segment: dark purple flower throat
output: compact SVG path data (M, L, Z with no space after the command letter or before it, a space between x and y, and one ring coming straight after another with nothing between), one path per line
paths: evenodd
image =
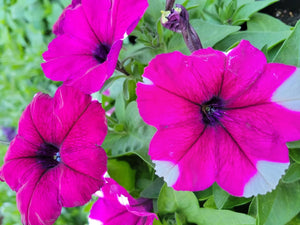
M224 102L221 98L214 96L208 101L204 102L201 106L202 119L205 124L208 125L213 126L219 123L219 119L222 117L224 112L223 113Z
M106 61L108 53L109 53L111 47L110 46L106 44L100 43L94 51L93 54L94 58L100 63L102 63Z
M48 143L44 143L40 145L40 147L37 152L37 157L36 157L38 161L42 166L43 168L48 169L52 168L58 165L61 160L60 158L59 149L58 147L52 144Z

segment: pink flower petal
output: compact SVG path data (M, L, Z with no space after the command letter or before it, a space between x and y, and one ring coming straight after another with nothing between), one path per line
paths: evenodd
M85 66L83 70L87 69L87 71L85 72L82 71L80 72L77 72L81 70L77 67L76 67L71 70L74 70L74 74L82 74L82 76L72 77L68 78L65 82L66 85L75 87L84 92L90 94L97 91L102 87L104 83L113 73L115 69L117 63L119 52L122 46L122 41L117 41L112 47L107 57L107 61L101 64L97 63L93 66L94 62L95 58L91 58L94 60L90 62L90 66ZM78 65L82 65L82 62L81 64L79 63Z
M81 0L72 0L72 3L65 8L59 18L53 26L53 33L56 35L60 35L64 33L64 23L65 15L68 10L71 10L75 8L80 4L81 4Z
M218 51L211 49L197 51L193 57L189 56L185 56L179 52L175 52L167 54L162 54L157 56L150 62L148 67L146 67L143 77L148 78L154 85L171 93L173 93L180 97L184 98L196 104L200 104L205 100L210 99L213 95L217 95L221 85L221 78L224 71L225 61L225 55ZM160 66L163 61L164 67Z
M79 5L74 9L72 10L69 10L66 12L63 26L64 34L70 37L75 39L80 40L85 43L93 44L101 42L102 43L101 37L95 33L95 32L94 28L90 25L88 20L87 19L88 14L87 16L82 6L83 4Z
M274 92L287 78L291 76L291 74L295 71L296 67L275 63L269 63L264 66L264 72L261 74L259 76L249 89L247 89L247 92L243 92L232 102L228 102L227 107L230 108L241 107L250 105L254 105L263 104L270 101L272 96ZM289 93L286 90L285 93ZM273 102L276 102L275 98Z
M31 176L17 193L17 205L22 217L22 223L25 225L36 224L40 224L49 225L53 224L60 214L61 210L61 206L60 201L58 197L58 185L57 187L58 168L55 168L48 172L39 173L39 175L35 175Z
M276 73L277 75L279 70L281 73L285 72L285 74L289 74L289 72L288 71L284 71L284 69L290 69L292 73L291 74L276 90L273 94L271 100L284 107L289 110L296 112L300 112L300 91L299 93L300 87L300 68L296 68L298 69L292 67L288 68L283 68L283 65L279 65L276 69ZM280 76L283 77L285 76Z
M1 168L2 174L4 181L8 184L11 189L17 192L28 180L32 179L32 176L38 176L44 172L44 171L41 166L36 163L36 159L31 157L26 157L28 158L22 157L24 158L19 158L8 160L5 163ZM12 146L15 147L17 146Z
M42 93L37 93L34 97L31 103L30 104L30 110L32 122L36 129L43 142L47 142L55 144L59 144L60 140L57 140L56 130L56 126L52 126L57 123L57 119L53 114L53 104L52 97L46 94ZM46 115L48 116L41 116L42 114ZM46 136L48 138L45 140Z
M24 158L35 157L36 155L36 150L39 145L36 145L31 143L18 134L11 142L9 147L6 153L4 160L7 161L20 158ZM26 150L26 151L23 150L27 149Z
M92 102L82 113L80 116L72 126L72 128L65 138L65 139L61 147L60 153L61 159L63 163L81 173L85 174L94 178L95 179L102 180L103 175L106 171L106 163L107 159L105 151L100 147L106 135L107 131L106 121L105 117L105 113L101 106L98 102ZM96 117L94 115L100 115Z
M87 109L91 103L91 96L83 94L83 93L72 87L63 86L58 88L53 98L53 113L56 117L56 123L53 124L53 127L55 127L56 132L55 134L59 141L59 147L63 141L72 129L74 125L77 121Z
M100 176L98 180L94 178L75 170L67 165L61 164L59 170L60 168L60 173L58 179L60 199L62 206L67 207L71 207L80 206L86 204L91 198L93 193L94 193L103 185L104 181Z
M142 105L145 107L139 107L140 113L146 122L150 124L154 125L158 128L166 128L173 124L183 124L189 121L200 120L199 109L200 111L200 106L180 96L175 93L170 92L164 89L158 87L154 85L146 85L138 82L137 89L137 93L138 97L137 102L138 102L138 106Z
M43 57L45 60L60 59L62 58L60 57L69 57L73 55L92 55L92 51L97 47L97 42L93 43L94 42L88 42L79 38L73 37L69 35L61 35L50 42L48 49L52 51L47 51L43 53Z
M125 33L129 35L137 24L140 19L148 6L147 0L126 0L128 1L120 0L109 1L105 0L98 1L88 0L83 0L82 2L83 8L87 16L89 22L93 28L95 32L101 37L102 42L106 43L111 44L115 41L124 39Z
M81 78L77 75L80 74L84 75L87 73L98 66L100 66L104 64L99 65L95 59L90 55L92 54L88 55L83 54L81 55L73 55L67 56L57 57L46 62L42 64L41 65L46 77L55 81L64 81L76 79L80 79ZM102 73L100 73L101 77ZM98 76L96 77L99 77L99 73Z
M139 225L149 225L153 223L154 218L157 218L155 214L147 211L143 203L136 200L131 196L129 194L124 188L117 184L113 179L107 178L107 183L102 187L101 191L103 195L95 202L92 208L90 213L89 218L100 222L105 225L126 224L130 225L134 224Z
M33 122L31 114L30 105L28 105L23 112L20 118L19 123L18 132L18 136L20 136L29 142L33 144L38 146L43 143L43 138L40 134L35 125Z
M288 166L289 162L288 150L283 139L282 131L272 124L276 124L274 116L277 112L277 107L270 104L260 106L255 106L242 109L232 110L228 111L222 121L225 133L223 138L224 144L221 145L220 154L220 172L217 181L225 190L235 195L243 195L243 188L254 175L253 172L261 174L263 176L266 188L260 189L258 193L263 194L270 190L274 189L285 170L287 166L283 167L281 171L273 170L273 172L257 171L259 162L266 161L278 163L278 166L283 163ZM235 169L228 171L228 167L234 167ZM247 197L254 195L251 192ZM234 187L240 187L240 189L234 189ZM231 145L227 144L231 141ZM269 182L274 180L276 182Z
M216 142L218 136L212 128L204 126L200 120L198 120L183 124L185 125L165 129L161 129L156 133L151 142L150 147L149 154L156 165L156 172L159 176L163 176L167 183L175 189L178 190L189 190L191 191L202 190L209 187L215 180L215 156L217 147Z
M223 84L221 90L221 97L229 102L234 102L240 95L245 94L252 88L253 84L257 81L264 71L264 67L266 66L267 62L266 58L262 52L250 44L248 41L242 40L238 46L230 51L227 56L227 62L226 71L223 78Z

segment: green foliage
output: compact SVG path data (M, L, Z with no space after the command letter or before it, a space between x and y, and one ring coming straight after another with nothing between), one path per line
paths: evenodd
M255 224L255 219L250 216L243 214L227 210L220 210L207 208L203 208L199 207L198 201L194 193L185 191L175 191L171 188L164 185L161 190L158 201L158 213L163 219L165 217L170 218L170 214L175 217L176 224L192 224L207 225L216 224L221 225L236 224Z
M274 62L276 62L288 64L300 67L300 47L299 43L300 35L300 21L298 21L298 22L290 35L279 50L277 54L274 59Z
M300 211L300 182L298 181L293 183L280 183L274 191L263 196L259 195L256 199L257 209L257 225L280 225L285 224L295 217Z
M288 225L299 224L300 202L300 142L286 143L290 151L291 165L275 190L265 195L252 198L240 198L232 196L215 184L211 187L200 192L175 191L166 185L163 180L155 175L153 165L148 154L149 144L156 129L144 123L138 112L135 89L138 82L142 80L144 69L157 54L176 51L189 55L190 53L184 42L181 34L172 32L162 27L160 22L161 12L165 6L165 0L148 0L149 8L132 34L137 37L135 45L125 39L119 58L121 67L127 71L129 76L117 71L93 97L98 99L107 113L108 134L102 146L106 150L108 157L108 174L131 193L135 197L152 198L155 211L160 219L154 221L154 225L186 225L197 224L201 225L256 224ZM26 1L15 0L11 1L0 1L0 5L3 9L0 13L0 87L1 95L0 126L17 126L21 113L37 91L53 94L59 84L46 79L41 71L42 54L47 48L48 43L55 37L51 34L51 28L65 6L69 4L71 0L32 0ZM300 22L294 27L287 26L277 19L257 11L277 1L273 0L256 1L252 0L179 0L175 2L185 6L189 12L191 24L198 34L204 47L212 47L223 51L231 49L243 39L249 40L253 45L265 52L269 62L277 62L300 66ZM4 183L0 183L0 217L3 225L20 224L20 216L16 206L15 193ZM87 224L87 216L95 198L84 207L72 208L64 208L61 215L55 224ZM1 165L8 146L0 145ZM247 30L241 30L241 25L247 25ZM109 89L110 95L102 94Z

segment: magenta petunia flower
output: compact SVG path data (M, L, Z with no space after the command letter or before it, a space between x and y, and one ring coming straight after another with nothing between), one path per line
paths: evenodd
M106 184L102 187L101 191L97 193L99 198L94 204L92 208L90 213L89 218L90 225L94 224L113 225L119 224L126 225L152 225L155 218L158 219L155 213L151 213L152 205L152 201L148 199L135 199L121 186L111 178L106 178Z
M137 90L139 111L144 120L158 129L151 142L149 152L151 158L156 165L156 173L164 178L168 185L177 190L185 190L196 191L206 189L215 182L232 195L249 197L258 194L263 194L275 188L279 180L289 165L289 155L285 142L300 140L300 70L295 67L276 63L268 63L263 53L254 47L247 41L242 41L239 45L226 54L211 48L195 51L191 56L186 56L178 52L160 55L153 59L145 70L144 77L147 82L138 84Z
M45 224L53 224L59 215L62 207L73 207L83 205L91 199L91 195L97 191L104 183L103 175L106 171L106 163L107 159L105 151L100 147L107 132L105 113L100 103L91 100L91 97L71 87L62 86L58 89L53 98L43 93L36 94L32 101L27 107L20 118L18 134L11 143L5 156L4 163L0 170L0 178L8 184L12 190L17 191L17 205L22 217L22 223L26 225Z
M48 49L43 55L45 61L42 65L43 70L48 78L57 81L64 81L65 85L76 87L86 93L92 93L98 91L106 80L112 75L117 64L119 52L122 46L122 41L127 35L131 33L144 13L148 5L147 0L113 0L82 0L81 3L70 10L65 11L62 27L63 32L49 44Z

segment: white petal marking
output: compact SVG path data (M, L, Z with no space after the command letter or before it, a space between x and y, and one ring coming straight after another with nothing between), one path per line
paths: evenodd
M103 221L102 223L101 221L89 218L88 219L89 225L103 225Z
M143 77L143 84L148 85L153 85L153 82L149 79L145 77Z
M120 204L125 206L129 205L129 202L127 197L123 195L118 195L117 197Z
M156 173L158 176L163 177L166 182L168 186L173 186L176 182L179 176L179 170L178 165L174 164L171 162L167 161L153 160L154 164L155 162L155 167Z
M266 161L261 160L257 162L257 170L258 170L257 174L255 174L245 186L243 196L246 197L250 197L254 195L260 194L264 194L275 189L280 179L285 172L285 170L289 167L289 163L281 163Z
M297 68L293 74L280 86L277 89L274 93L271 100L284 107L290 110L296 111L300 111L300 68Z

